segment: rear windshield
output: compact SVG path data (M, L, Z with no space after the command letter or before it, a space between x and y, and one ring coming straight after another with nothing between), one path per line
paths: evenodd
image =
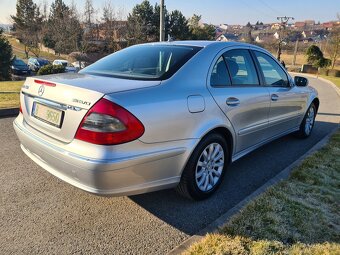
M38 61L40 65L47 65L49 63L48 60L42 59L37 59L37 61Z
M19 59L15 59L13 62L14 65L19 66L26 66L25 62L23 60Z
M202 48L198 47L165 45L158 46L152 45L140 45L127 48L110 55L83 69L80 73L86 73L94 75L99 75L130 79L145 80L162 80L170 77Z

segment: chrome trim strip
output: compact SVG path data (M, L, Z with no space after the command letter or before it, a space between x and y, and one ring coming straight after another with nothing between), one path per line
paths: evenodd
M256 149L274 140L278 139L278 138L286 135L299 130L299 126L298 126L291 129L280 134L274 136L257 144L242 151L232 156L232 162L236 161L237 160L251 152Z
M79 111L85 109L83 110L87 110L87 109L70 105L62 104L51 100L36 96L34 96L25 92L20 92L23 94L28 97L32 98L35 101L39 102L48 106L50 106L64 111L69 110Z
M245 135L249 134L250 133L262 130L267 128L268 124L268 120L267 122L264 122L259 124L244 128L240 130L239 129L238 135L242 136Z
M269 126L275 125L286 122L291 121L294 119L301 118L302 116L302 114L297 114L287 117L277 118L269 120Z

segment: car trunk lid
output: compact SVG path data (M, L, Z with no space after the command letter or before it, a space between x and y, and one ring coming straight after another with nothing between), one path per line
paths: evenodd
M160 81L135 81L119 79L115 78L101 77L83 74L64 74L62 75L51 75L40 77L28 77L23 86L20 100L23 111L24 118L26 123L37 130L64 143L68 143L72 141L83 118L91 107L106 94L158 85Z

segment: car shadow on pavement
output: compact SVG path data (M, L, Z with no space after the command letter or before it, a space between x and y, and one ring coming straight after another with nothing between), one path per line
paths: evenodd
M337 124L328 122L316 121L313 133L308 139L301 139L297 138L292 135L288 135L261 147L230 165L220 188L211 198L203 201L192 201L181 197L173 190L165 190L146 194L131 196L131 200L166 223L187 234L192 235L204 228L220 216L226 212L284 169L309 150L313 146L339 125Z

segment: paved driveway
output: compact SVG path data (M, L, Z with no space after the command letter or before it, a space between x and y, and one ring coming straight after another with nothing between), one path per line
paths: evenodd
M0 119L0 250L0 254L99 254L163 254L169 251L184 240L213 221L287 166L293 162L331 131L340 122L340 99L330 85L315 79L310 79L310 83L319 90L321 102L319 113L313 135L308 139L300 140L292 136L286 136L259 149L234 163L229 170L220 191L210 199L202 202L194 202L183 199L170 190L129 197L99 197L86 193L66 184L44 171L24 155L12 127L13 118Z

